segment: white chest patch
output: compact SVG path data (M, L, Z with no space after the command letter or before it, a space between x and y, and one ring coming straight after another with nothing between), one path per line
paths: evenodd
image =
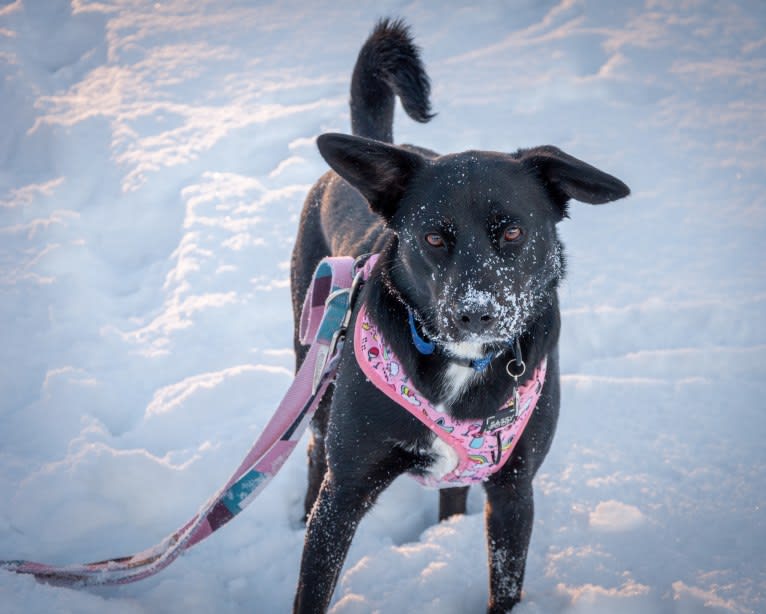
M461 364L451 363L442 376L442 387L446 394L445 401L447 405L451 404L454 400L458 399L468 385L477 374L477 371L471 367ZM483 345L479 343L474 343L462 342L464 343L447 344L446 349L452 355L466 359L477 359L483 357Z
M448 404L460 397L463 391L468 385L473 377L477 374L474 369L468 366L452 363L448 367L443 376L443 380L442 384L446 394L446 403Z

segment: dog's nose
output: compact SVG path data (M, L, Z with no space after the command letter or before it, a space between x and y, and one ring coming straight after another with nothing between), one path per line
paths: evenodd
M475 311L469 311L465 310L457 313L456 324L462 330L471 333L480 333L493 323L495 316L487 310Z

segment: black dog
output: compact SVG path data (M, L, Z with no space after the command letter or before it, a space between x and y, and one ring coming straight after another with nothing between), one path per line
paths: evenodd
M598 205L630 194L625 183L551 146L501 153L476 151L440 156L426 149L391 145L394 102L397 94L410 117L421 122L430 120L429 81L406 26L400 21L380 21L360 52L352 78L350 105L353 135L325 134L318 139L319 150L333 170L324 175L307 195L292 263L292 282L296 327L312 272L321 258L331 255L354 256L373 252L381 255L356 304L351 326L363 305L421 395L457 419L487 419L512 395L514 381L505 365L539 365L547 356L547 372L539 401L509 460L485 481L490 578L489 612L507 611L520 600L528 545L533 523L532 481L551 444L559 411L558 337L560 325L557 287L564 273L564 256L555 225L566 216L569 198ZM358 366L351 343L345 343L333 392L327 395L314 419L309 454L309 485L305 503L308 525L295 606L297 612L325 612L358 522L380 494L398 476L406 472L422 476L444 473L450 454L430 429L373 385ZM465 511L467 486L440 490L440 519ZM295 339L298 366L306 353ZM523 385L530 376L531 367L518 381ZM430 346L430 354L418 349L418 343Z

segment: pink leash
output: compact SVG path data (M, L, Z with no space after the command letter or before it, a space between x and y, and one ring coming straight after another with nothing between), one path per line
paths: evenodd
M84 586L126 584L154 575L169 565L186 550L215 532L251 503L278 471L292 452L309 423L328 386L334 378L337 358L343 343L355 296L361 282L369 276L372 264L368 262L358 273L353 258L326 258L318 265L302 311L300 337L302 343L312 345L294 380L273 416L238 468L223 487L185 524L155 546L133 555L91 563L57 566L22 560L0 561L0 568L19 573L32 574L41 580L55 584Z

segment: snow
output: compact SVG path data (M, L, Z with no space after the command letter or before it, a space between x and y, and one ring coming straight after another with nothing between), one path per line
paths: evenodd
M182 524L234 469L289 385L292 367L288 260L302 198L325 167L313 143L324 130L348 131L347 85L359 46L379 15L402 15L411 22L433 82L436 119L422 126L397 113L396 138L446 152L473 149L508 150L551 143L625 180L634 192L626 201L597 207L574 203L561 228L569 260L563 292L562 415L552 450L536 481L536 517L520 613L756 612L766 610L766 469L763 446L766 387L766 278L763 263L766 222L766 12L761 2L558 0L487 3L380 0L373 2L1 0L0 5L0 511L0 556L60 563L96 560L145 549ZM1 612L281 612L290 610L304 533L300 521L306 462L301 447L267 489L240 517L155 577L126 587L77 590L42 585L29 578L0 572ZM487 580L481 489L471 491L468 515L436 524L436 494L400 479L360 525L335 594L332 612L478 612L485 608Z

